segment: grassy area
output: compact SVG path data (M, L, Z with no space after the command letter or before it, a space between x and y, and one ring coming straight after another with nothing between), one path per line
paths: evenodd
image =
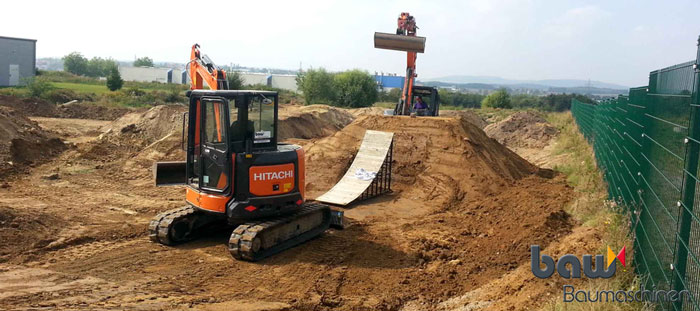
M52 103L60 104L76 100L81 102L92 103L108 106L145 107L168 103L183 103L187 101L184 95L189 86L183 85L152 82L125 82L121 90L111 91L106 87L106 82L95 78L74 75L66 72L42 72L38 76L27 81L25 86L4 88L0 89L0 95L8 95L20 97L28 97L39 98Z
M559 154L566 154L568 161L564 164L555 167L555 170L566 174L568 181L577 193L577 199L569 208L568 212L584 226L593 228L602 235L599 253L605 254L608 246L617 250L623 246L627 246L628 254L628 260L632 258L631 253L633 243L628 222L629 216L625 214L621 208L607 200L607 189L601 173L596 166L592 148L579 131L570 113L551 113L547 114L548 121L558 128L561 132L556 142L555 152ZM619 266L615 276L609 279L587 279L585 286L576 289L586 291L609 290L637 290L639 286L639 278L627 268ZM542 310L612 310L616 311L637 310L646 310L645 306L639 303L565 303L558 297L553 302L545 306Z
M107 85L93 84L73 83L67 82L49 82L52 86L58 89L65 89L74 91L80 93L92 93L98 95L107 93L111 91L105 86Z

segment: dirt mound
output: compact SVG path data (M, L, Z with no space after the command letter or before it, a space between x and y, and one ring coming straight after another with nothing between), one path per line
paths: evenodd
M56 217L36 211L24 209L20 210L0 205L0 240L4 241L0 245L0 263L4 262L19 254L33 249L46 247L50 242L52 235L58 232L63 222Z
M516 268L528 259L528 249L531 244L547 245L551 241L570 232L574 222L563 209L572 196L572 191L561 176L554 176L553 172L539 169L489 137L475 125L463 118L419 118L374 116L359 118L333 136L320 140L307 149L307 189L312 197L322 194L336 183L348 167L367 129L394 132L394 143L392 184L393 194L379 198L346 211L346 215L362 225L372 227L372 237L364 237L378 243L386 243L403 252L413 255L424 273L407 272L403 274L382 273L383 285L374 282L373 292L390 291L394 284L407 284L392 299L412 298L427 299L443 299L477 287ZM344 291L360 293L369 288L358 281L355 286L344 283ZM368 258L374 255L355 248L353 257ZM389 266L401 264L390 260L384 263ZM385 228L377 228L377 223L386 223Z
M518 179L537 171L537 168L485 135L480 129L464 118L419 118L376 116L365 116L357 119L338 133L311 146L307 152L310 164L318 163L322 166L332 167L332 174L316 177L325 180L312 181L311 189L315 188L315 183L327 185L334 183L343 174L359 145L367 129L394 132L395 178L399 180L397 186L403 184L411 185L426 168L431 164L433 169L439 168L443 174L449 175L460 167L465 159L469 161L468 174L477 174L483 179L505 178L509 180ZM480 180L469 184L481 184L484 180Z
M88 103L74 103L72 104L57 105L57 117L64 118L90 119L97 120L106 120L108 121L115 120L128 113L135 110L122 107L109 107Z
M291 138L309 139L323 137L331 135L341 129L354 120L354 116L347 110L324 105L312 105L308 106L297 106L292 109L280 109L278 126L279 140L283 140Z
M181 148L183 112L187 111L187 107L180 105L159 105L146 111L129 113L114 121L104 126L100 129L102 133L95 141L80 147L80 158L90 160L98 160L106 163L113 162L120 167L120 174L126 176L130 179L149 175L150 171L144 169L152 166L154 162L164 160L184 160L184 153Z
M108 107L89 103L75 103L59 105L55 105L44 100L36 98L22 98L11 96L0 95L0 106L4 106L12 108L19 111L26 116L33 117L73 118L103 120L114 120L132 110L128 108Z
M552 138L557 135L559 131L542 117L535 113L530 111L516 113L499 122L489 125L484 128L485 133L508 147L541 148L548 146Z
M475 125L481 129L484 129L489 123L483 118L474 112L470 110L440 110L440 116L448 116L450 117L459 116L463 118L469 122Z
M0 106L4 106L9 107L21 112L24 116L51 117L57 117L57 112L56 105L37 98L23 98L12 96L0 95Z
M161 105L142 112L134 112L126 114L113 122L102 129L107 135L135 138L142 140L144 144L149 144L180 132L182 128L183 114L187 111L187 107L180 105Z
M392 110L391 108L373 107L362 107L364 108L359 108L349 109L350 112L356 117L371 115L383 115L385 110Z
M42 163L63 151L66 147L62 140L51 133L44 130L35 122L28 119L21 113L13 109L5 107L0 107L0 177L6 176L12 173L22 172L28 167Z

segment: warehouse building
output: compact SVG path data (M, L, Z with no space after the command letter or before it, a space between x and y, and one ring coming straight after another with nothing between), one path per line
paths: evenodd
M375 80L379 89L387 90L394 88L403 88L404 82L404 77L400 76L392 75L374 75Z
M172 69L168 68L142 67L133 67L119 66L119 72L123 80L127 81L150 82L170 83L172 80Z
M7 86L15 86L23 84L27 78L35 77L36 59L36 40L19 38L6 37L0 36L0 87Z
M239 72L244 84L249 86L254 85L264 85L270 87L288 90L292 91L297 92L298 89L296 79L296 75L292 75L272 74L261 73Z

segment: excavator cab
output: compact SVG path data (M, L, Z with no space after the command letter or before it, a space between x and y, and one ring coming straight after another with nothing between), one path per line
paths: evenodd
M420 97L425 104L426 104L427 108L423 109L415 109L415 105L411 108L411 113L414 113L419 116L439 116L440 101L440 97L437 88L425 86L413 86L412 96L414 97L413 103L417 103L416 102L415 98Z
M236 190L231 185L235 185L235 177L228 174L235 166L236 155L247 155L252 159L254 154L267 151L274 151L278 148L276 138L278 97L276 92L256 91L214 91L196 90L188 92L190 103L187 144L187 183L190 187L207 192L218 193L225 193Z
M304 153L302 148L296 145L278 144L277 139L278 96L276 92L265 91L231 90L210 91L206 90L193 90L188 93L190 104L188 131L186 180L188 187L188 202L202 210L225 214L230 223L238 223L253 219L294 211L303 203L304 175L303 165ZM227 200L203 202L200 198L218 196L231 198Z

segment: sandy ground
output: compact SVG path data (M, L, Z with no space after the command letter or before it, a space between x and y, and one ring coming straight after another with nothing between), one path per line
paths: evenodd
M529 272L529 244L539 243L555 254L573 249L583 241L596 238L592 233L580 232L562 209L574 196L561 176L541 176L541 170L489 139L477 127L447 118L402 120L361 115L352 124L326 138L298 139L307 149L309 191L313 197L330 188L351 161L365 129L391 130L396 133L395 193L356 204L346 211L352 225L344 231L331 230L314 240L257 263L234 261L225 247L230 231L221 232L181 246L167 247L149 242L146 233L147 222L158 212L183 205L183 187L155 188L147 164L154 158L180 157L171 141L167 148L154 147L145 151L128 143L136 140L108 140L101 136L105 121L44 118L32 119L74 145L51 162L34 167L30 173L5 180L10 187L0 188L0 276L0 308L10 310L56 309L173 310L327 310L389 310L458 309L468 306L498 310L521 309L525 306L545 302L556 288L556 284L534 283Z

